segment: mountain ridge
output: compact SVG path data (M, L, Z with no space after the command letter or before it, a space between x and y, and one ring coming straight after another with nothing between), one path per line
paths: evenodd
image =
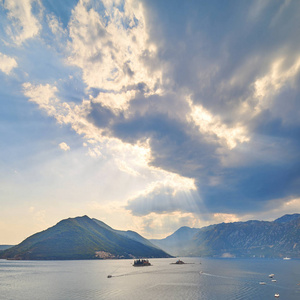
M300 258L300 214L292 214L290 215L285 215L273 221L265 221L251 220L244 222L222 223L196 229L195 228L183 227L189 234L182 240L178 235L179 229L169 236L164 239L158 240L150 240L150 241L169 253L176 256L215 256L220 257L224 256L239 257L281 257L288 256Z
M84 259L107 258L141 258L181 256L239 257L285 257L300 258L300 214L287 214L273 221L265 221L251 220L244 222L223 223L215 224L200 228L181 227L172 234L163 239L146 239L132 230L124 231L114 229L103 222L96 219L91 219L87 216L65 219L60 221L55 225L29 237L19 244L6 249L0 250L0 258L15 259Z
M149 243L142 243L143 239L140 235L140 241L125 236L102 222L98 223L86 216L81 217L71 218L62 220L55 225L43 231L37 233L29 237L19 244L6 250L0 252L0 258L13 259L39 260L82 259L109 258L115 258L172 257L156 246L150 246Z

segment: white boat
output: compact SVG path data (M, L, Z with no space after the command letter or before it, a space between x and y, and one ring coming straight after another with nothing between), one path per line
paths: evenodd
M290 260L292 258L286 257L284 257L283 260Z
M273 278L275 275L276 274L271 274L270 273L269 278Z
M270 281L275 282L276 282L276 279L273 279Z
M277 293L274 295L275 298L279 298L280 295Z
M266 285L266 282L259 282L260 285Z

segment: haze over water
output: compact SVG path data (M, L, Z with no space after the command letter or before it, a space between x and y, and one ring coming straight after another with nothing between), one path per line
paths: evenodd
M132 266L133 260L56 261L12 261L0 260L0 294L2 300L38 300L42 299L53 300L85 299L89 300L110 299L128 299L133 300L146 299L190 299L213 300L223 299L227 300L274 299L274 293L280 293L280 299L296 300L300 298L300 270L300 260L287 261L281 260L253 259L219 259L181 258L188 264L180 265L170 264L177 259L151 259L152 266L136 268ZM276 282L272 282L268 275L275 273ZM267 285L259 285L262 280ZM112 278L106 277L112 274Z

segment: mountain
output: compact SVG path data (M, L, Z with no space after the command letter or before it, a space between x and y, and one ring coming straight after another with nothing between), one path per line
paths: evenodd
M295 258L300 258L300 214L294 214L292 215L286 215L272 222L262 221L253 221L229 223L224 223L213 225L199 229L185 227L181 228L165 239L159 240L152 240L150 241L174 256L201 256L234 257L283 257L287 256ZM187 234L177 234L182 231Z
M192 239L196 233L198 233L201 229L184 226L180 228L171 235L163 239L150 239L150 242L164 250L169 253L174 253L175 256L178 253L188 253L189 249L189 243Z
M71 218L60 221L54 226L44 231L35 234L27 238L20 244L6 250L0 252L0 258L13 259L39 260L82 259L107 258L134 258L171 257L170 255L155 246L136 233L132 232L124 232L115 230L104 223L95 219L91 219L87 216Z
M130 239L134 240L150 247L158 248L158 247L137 233L133 231L128 230L128 231L115 230L101 221L100 221L96 219L92 219L100 226L106 228L106 229L121 235Z
M0 245L0 251L3 250L5 250L9 248L13 247L13 245Z
M297 220L300 216L300 214L287 214L275 220L274 222L279 223L287 223L293 221L293 220Z

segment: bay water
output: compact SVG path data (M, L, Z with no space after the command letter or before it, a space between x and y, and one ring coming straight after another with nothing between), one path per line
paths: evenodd
M300 300L300 260L262 259L224 259L190 258L181 258L186 264L179 265L173 264L177 259L173 258L165 259L150 259L152 266L142 267L133 267L133 260L94 260L72 261L22 261L0 260L0 300L74 300L79 299L90 300L103 299L138 300L169 299L234 300L242 299L261 300L274 299L275 292L280 294L280 299L291 300ZM276 283L268 275L273 273ZM259 282L265 282L264 286Z

